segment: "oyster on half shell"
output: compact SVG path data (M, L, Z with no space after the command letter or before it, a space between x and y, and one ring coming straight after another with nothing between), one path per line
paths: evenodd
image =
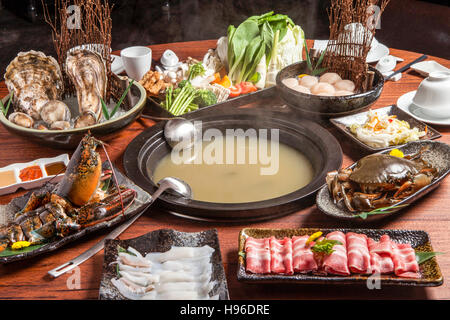
M10 63L7 67L4 76L5 82L10 92L14 91L13 103L15 110L23 112L37 120L41 119L40 112L42 107L50 100L56 100L60 99L64 91L64 84L60 68L56 60L52 56L47 56L42 52L32 50L27 52L20 52Z
M97 123L102 118L102 106L100 98L104 99L106 94L107 80L106 66L102 57L98 54L89 50L78 49L68 53L66 61L66 71L75 87L76 91L80 115L75 122L75 128L89 126Z

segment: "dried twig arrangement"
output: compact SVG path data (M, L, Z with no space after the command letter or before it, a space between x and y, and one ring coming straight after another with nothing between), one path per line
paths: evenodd
M108 80L106 95L106 99L109 100L111 93L111 56L110 52L111 44L111 31L112 27L111 10L107 0L55 0L55 7L54 18L52 19L47 6L42 0L45 20L50 26L52 30L52 37L57 56L58 62L62 70L65 70L65 64L67 53L71 48L79 46L99 53L105 61ZM75 90L67 75L63 72L64 81L66 90L65 94L73 94ZM72 13L67 9L73 8Z
M370 19L373 14L372 6L380 2L378 15L376 19L380 19L382 13L390 0L331 0L331 5L328 11L330 26L330 36L323 62L323 66L330 72L336 72L344 79L351 79L355 84L357 90L364 91L367 89L368 70L366 62L366 58L371 46L371 43L375 33L375 27L378 21L374 21Z

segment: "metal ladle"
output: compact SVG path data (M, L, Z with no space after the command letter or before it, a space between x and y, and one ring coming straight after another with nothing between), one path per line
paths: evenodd
M159 187L151 197L150 201L147 206L132 218L116 228L99 242L95 245L77 257L49 271L48 274L55 278L73 269L94 255L99 251L104 248L105 241L108 239L113 239L117 237L139 218L154 201L166 190L171 190L186 198L191 199L193 195L192 191L189 185L182 180L172 177L167 177L162 179L158 183Z
M164 127L164 135L165 139L170 146L174 150L184 150L189 149L201 138L201 134L199 128L195 126L192 122L187 120L183 118L173 118L168 120Z

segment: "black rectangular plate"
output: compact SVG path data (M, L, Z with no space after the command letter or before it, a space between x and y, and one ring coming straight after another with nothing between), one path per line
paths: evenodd
M246 228L241 230L239 237L239 252L244 252L245 241L247 237L261 238L265 238L273 236L280 239L287 237L306 235L311 235L316 232L321 231L325 235L332 231L336 231L361 233L377 240L384 234L388 234L393 241L404 243L410 243L416 251L434 252L429 237L425 231L413 230L354 229L327 229L311 228L289 229L276 229ZM241 281L252 283L286 283L309 284L319 284L338 285L343 284L366 285L368 277L367 275L355 275L345 276L301 274L288 275L272 274L255 274L246 272L245 267L245 261L243 257L239 255L237 278ZM392 286L439 286L443 284L443 277L437 261L436 256L420 265L420 272L422 277L419 279L411 279L398 277L390 275L383 275L380 277L381 288L383 285Z
M123 222L129 219L141 211L145 209L150 201L151 197L148 193L134 183L124 175L115 167L115 173L116 173L119 185L123 185L126 187L133 189L137 192L136 198L132 205L127 209L123 215L120 215L113 219L89 227L63 238L45 244L35 250L4 257L0 257L0 263L7 263L27 259L44 253L53 251L73 241L98 230L114 226ZM8 205L1 206L0 211L6 211L14 213L22 209L26 203L32 192L32 191L20 197L13 199ZM108 162L103 163L103 169L110 169Z
M401 146L401 145L385 147L373 147L368 145L361 141L349 130L348 126L352 124L364 124L367 118L368 111L359 113L342 117L330 119L331 123L353 142L364 149L370 152L375 152ZM441 134L436 130L422 122L414 118L396 106L392 105L386 107L372 110L379 114L396 115L398 120L402 120L408 122L411 128L417 127L420 131L424 131L427 127L427 134L419 140L433 140L441 137Z
M150 252L163 252L167 251L173 246L182 246L199 247L207 245L215 250L212 256L212 265L213 269L212 276L212 280L217 282L211 293L213 295L219 294L219 300L229 300L229 295L224 268L223 267L217 229L212 229L194 233L190 233L182 232L170 229L161 229L146 234L136 238L124 240L107 240L105 244L105 250L102 277L100 285L99 295L99 299L104 300L126 300L119 292L111 282L111 278L117 278L116 265L110 263L117 261L118 245L126 249L130 246L137 250L144 255Z

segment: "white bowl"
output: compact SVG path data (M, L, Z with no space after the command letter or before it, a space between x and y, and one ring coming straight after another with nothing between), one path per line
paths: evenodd
M421 82L413 99L413 103L417 106L422 109L423 113L433 117L442 118L446 118L450 117L450 72L440 72L432 72L428 77Z

